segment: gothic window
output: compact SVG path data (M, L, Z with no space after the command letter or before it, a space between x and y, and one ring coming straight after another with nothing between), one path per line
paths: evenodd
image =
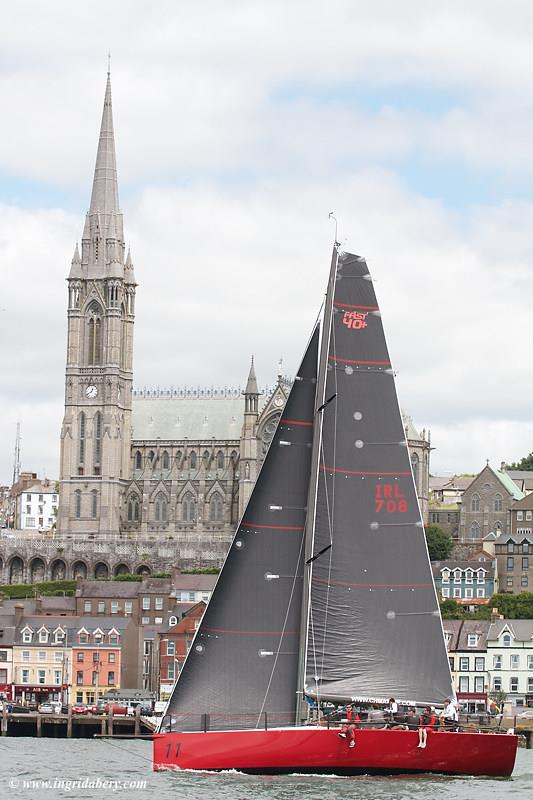
M159 522L165 522L167 519L167 501L166 496L159 492L155 500L155 520Z
M494 511L497 512L501 512L503 509L503 499L502 497L499 493L495 495L494 500Z
M127 512L127 517L128 521L139 521L140 517L140 504L138 496L133 494L128 497Z
M97 490L92 490L91 495L91 515L94 520L97 516L98 496Z
M209 517L210 521L215 522L223 522L223 500L221 496L217 491L212 496L210 500Z
M81 412L79 416L79 456L78 460L80 465L83 465L85 461L85 452L86 430L86 416L84 412Z
M418 492L419 484L419 459L417 454L413 453L411 457L412 468L414 481L415 482L415 486Z
M221 471L224 467L224 453L220 450L217 454L217 469Z
M88 313L88 355L87 364L92 365L102 364L102 329L101 310L97 303L93 303L89 306Z
M471 500L471 511L474 512L479 512L480 510L480 496L476 493L472 495Z
M182 452L180 451L179 450L176 454L175 459L177 468L180 469L182 465Z
M135 469L139 470L142 469L142 455L140 451L137 451L135 457Z
M209 467L210 459L210 454L206 449L203 454L203 457L204 465L206 469Z
M197 458L196 451L195 453L194 451L190 453L189 461L190 465L190 469L196 469L197 467Z
M97 412L94 419L94 465L96 469L100 466L101 462L102 434L102 416L100 412ZM98 470L95 469L95 474L98 474Z
M238 454L235 450L231 452L231 460L235 466L238 460Z
M152 467L152 469L155 465L155 454L153 450L151 450L148 455L148 458Z
M74 514L75 512L75 517L79 519L81 516L81 490L76 490L74 494L75 506L75 507Z
M168 470L170 466L170 462L169 455L167 451L164 451L162 455L162 467L163 469Z
M125 318L125 312L124 305L122 305L121 310L122 314L121 318L120 337L120 363L123 368L127 368L127 349L126 345L127 341L127 328Z
M190 492L187 492L184 496L182 502L182 518L184 522L194 522L196 517L196 503L194 495Z
M473 522L470 529L471 533L471 538L474 539L479 539L481 534L480 533L480 527L478 523L477 522Z

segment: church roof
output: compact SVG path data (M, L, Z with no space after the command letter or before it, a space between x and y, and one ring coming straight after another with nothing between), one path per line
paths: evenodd
M240 440L244 416L244 395L230 393L213 396L200 396L196 392L189 397L156 398L133 397L133 441L152 441L157 439L174 441L189 440Z

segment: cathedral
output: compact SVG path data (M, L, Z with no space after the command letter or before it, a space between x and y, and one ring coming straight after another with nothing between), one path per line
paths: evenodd
M244 392L231 388L147 390L134 390L133 360L136 281L131 254L125 247L123 219L119 203L110 78L108 74L91 197L81 240L81 250L76 246L68 279L68 331L65 382L65 409L61 433L60 486L57 532L61 536L91 539L120 538L165 539L174 536L229 542L245 506L290 390L290 381L279 374L275 387L260 393L252 359ZM430 443L429 434L419 435L408 416L403 419L423 515L427 513Z

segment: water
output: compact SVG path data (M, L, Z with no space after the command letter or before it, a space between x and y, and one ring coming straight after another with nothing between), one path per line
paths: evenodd
M426 800L435 796L442 800L487 800L487 795L499 800L533 799L533 751L519 750L513 779L455 778L442 776L350 777L290 776L248 776L236 773L216 774L188 772L169 772L153 773L151 769L151 745L150 741L37 739L29 738L3 738L0 742L0 797L12 800L53 800L66 797L98 799L121 796L126 800L239 800L349 800ZM105 781L140 782L141 786L109 786ZM49 781L48 787L31 782ZM82 785L69 783L80 780Z

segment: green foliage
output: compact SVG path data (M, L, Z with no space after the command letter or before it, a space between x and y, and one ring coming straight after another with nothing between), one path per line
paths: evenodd
M171 573L165 572L158 572L146 577L159 578L172 578Z
M440 604L442 619L476 619L491 620L492 608L497 608L500 615L507 619L533 619L533 593L527 592L516 595L505 593L493 594L487 605L477 606L474 612L469 612L465 606L450 599L442 600Z
M126 574L121 574L117 575L110 579L110 580L126 582L138 582L142 581L142 575L133 574L129 573L124 573Z
M426 526L425 531L426 538L430 559L432 561L438 561L447 559L451 554L453 547L453 542L450 535L437 525L431 524Z
M219 574L220 569L215 567L210 568L196 569L185 570L181 570L181 574Z
M37 595L48 596L74 596L77 581L66 580L60 581L43 582L32 584L22 584L0 585L0 594L9 599L21 599L32 598Z
M445 599L440 602L441 615L443 619L461 619L465 618L465 611L462 605L451 599Z
M521 461L508 465L507 464L507 469L516 470L533 471L533 451L529 455L521 459Z
M507 699L507 693L502 690L492 690L488 692L488 696L490 700L494 701L499 709L503 708L503 706Z

